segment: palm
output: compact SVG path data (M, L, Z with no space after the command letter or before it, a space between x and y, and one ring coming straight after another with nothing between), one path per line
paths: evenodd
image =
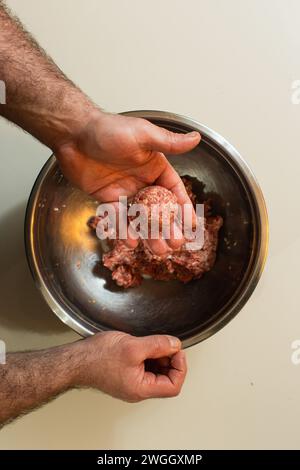
M74 184L101 202L117 202L120 196L133 197L142 187L153 184L160 185L170 190L176 195L178 203L182 205L191 203L181 179L165 157L163 152L177 154L185 152L193 148L200 141L200 134L194 133L185 135L172 133L149 122L142 119L100 113L84 128L76 140L76 145L72 143L63 145L56 154L64 175ZM162 254L168 252L168 246L165 240L148 240L149 246L155 254ZM183 242L183 237L177 240L173 236L168 242L171 248L178 248ZM129 237L125 242L131 247L136 246L137 242Z
M171 153L178 153L186 151L194 147L199 141L199 137L192 139L182 139L186 136L178 134L173 134L152 124L145 120L116 115L105 114L105 115L95 119L84 129L78 140L77 148L67 145L57 154L63 172L69 180L86 192L94 196L101 202L108 202L117 201L120 195L133 196L140 188L153 183L160 184L176 192L180 202L189 202L186 193L179 177L167 160L162 152L166 149ZM179 141L174 141L177 136Z

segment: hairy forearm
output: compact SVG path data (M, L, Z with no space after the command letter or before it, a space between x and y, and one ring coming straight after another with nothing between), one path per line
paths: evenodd
M74 135L89 121L91 113L96 107L86 95L68 79L52 60L23 27L17 18L12 16L1 0L0 1L0 78L6 85L6 104L0 104L0 114L30 133L54 151L65 142L73 139Z
M8 354L6 364L0 365L0 426L22 414L39 406L47 402L61 393L66 391L79 384L81 375L83 370L84 353L81 347L82 341L71 344L39 351L15 353Z
M0 366L0 426L29 411L49 401L62 393L75 387L94 388L115 397L130 402L135 402L148 398L176 396L180 391L186 372L186 364L180 341L176 338L170 336L160 335L141 337L135 337L122 332L114 331L108 331L99 333L71 344L39 351L8 354L7 363ZM145 369L145 361L151 358L152 364ZM164 365L159 361L164 358Z

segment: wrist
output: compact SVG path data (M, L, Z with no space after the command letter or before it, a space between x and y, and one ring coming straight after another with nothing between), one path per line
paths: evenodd
M81 156L86 154L86 147L91 143L94 133L93 131L95 127L101 125L101 124L109 114L103 111L99 108L91 104L86 106L81 103L77 108L77 109L69 113L70 118L65 118L65 130L62 134L60 139L56 140L55 144L51 147L56 157L59 161L74 155Z
M49 145L51 149L55 154L59 155L66 146L76 149L81 135L94 119L99 119L105 113L88 99L84 94L79 91L79 95L76 90L68 94L66 100L58 114L53 120L54 124L57 128L57 138Z
M76 342L59 346L50 350L51 357L50 366L54 375L53 379L51 383L54 388L51 393L58 393L69 390L79 385L78 380L79 371L84 368L81 348L79 346L80 341L76 341ZM47 362L49 362L43 350L39 352Z
M93 372L95 367L97 367L97 378L99 382L101 380L100 375L100 370L101 352L99 349L99 340L101 335L98 334L97 347L95 351L94 337L86 338L78 341L69 345L72 351L72 355L76 356L76 366L72 368L69 379L71 388L78 387L93 387L94 383Z

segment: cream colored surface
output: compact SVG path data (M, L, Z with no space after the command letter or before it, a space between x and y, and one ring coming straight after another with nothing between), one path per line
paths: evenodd
M133 405L125 404L95 391L72 391L0 431L0 448L72 448L108 448L112 449L143 448L300 448L299 426L300 414L300 367L291 363L291 341L300 338L300 317L299 262L300 224L298 214L300 159L299 150L300 128L300 105L291 104L291 83L300 77L300 4L298 0L230 0L226 1L136 0L10 0L9 4L64 71L96 101L107 109L116 112L135 109L161 109L188 115L215 129L235 145L253 169L263 189L269 210L271 234L269 258L263 278L248 304L229 325L209 340L188 350L189 373L182 395L175 399L150 401ZM76 339L76 335L59 322L46 306L33 285L26 265L22 236L24 207L36 175L51 152L15 127L0 121L1 160L0 217L0 295L1 299L0 338L5 340L11 350L46 347ZM293 224L293 229L286 228L286 221Z

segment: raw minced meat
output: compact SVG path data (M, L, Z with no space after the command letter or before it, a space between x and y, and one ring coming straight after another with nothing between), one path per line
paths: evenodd
M149 186L140 190L135 196L132 201L131 205L136 204L140 205L143 207L145 214L144 214L148 219L149 227L149 231L151 228L151 224L152 220L156 218L158 223L158 227L161 231L161 229L165 218L166 223L169 219L170 223L175 219L178 212L177 198L172 192L163 187L159 186ZM132 217L129 216L129 219L132 220Z
M158 256L152 253L145 240L140 239L138 245L135 249L128 248L122 240L109 240L110 250L102 256L103 265L112 271L112 277L116 284L125 288L139 286L142 282L145 275L157 280L169 280L176 279L185 283L199 278L214 266L218 241L218 234L223 222L222 216L210 216L210 204L207 200L204 204L205 209L204 232L204 242L202 248L197 250L189 250L185 244L180 248L164 256ZM145 205L146 213L151 204L156 204L160 207L168 208L171 219L176 216L177 211L176 196L165 188L158 186L150 186L139 191L132 202ZM192 184L188 179L182 178L192 203L196 205L196 197L192 190ZM95 229L100 218L94 217L89 221L89 226Z

